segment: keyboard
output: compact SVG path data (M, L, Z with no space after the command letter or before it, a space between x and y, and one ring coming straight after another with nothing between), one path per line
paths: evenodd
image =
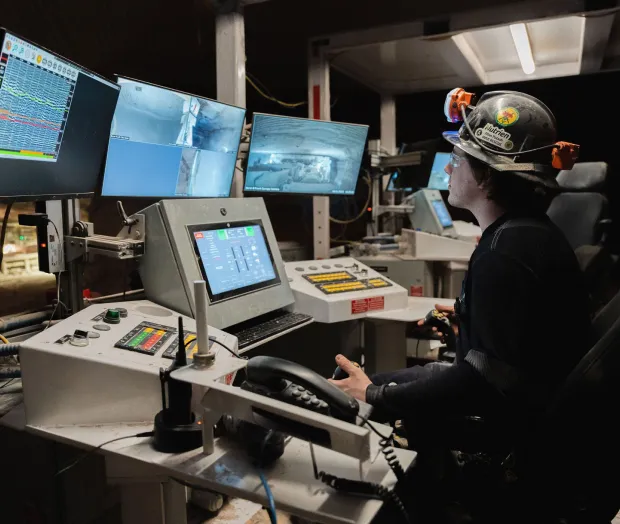
M314 317L299 313L285 313L256 325L244 328L236 332L233 330L229 332L238 338L238 348L242 349L263 340L278 334L291 328L303 324L307 323Z

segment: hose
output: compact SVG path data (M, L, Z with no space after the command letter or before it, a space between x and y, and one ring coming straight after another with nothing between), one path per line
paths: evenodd
M0 380L3 380L17 378L21 378L22 374L20 370L13 370L9 371L0 371Z
M20 346L20 344L14 344L8 343L10 344L0 345L0 357L4 357L18 355Z
M0 318L0 333L3 333L28 326L39 324L45 320L49 319L51 315L51 311L42 311L38 312L32 313L6 318Z

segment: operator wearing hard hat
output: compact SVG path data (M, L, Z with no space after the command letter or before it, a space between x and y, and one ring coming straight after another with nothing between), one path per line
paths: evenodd
M448 203L473 212L483 232L479 244L471 258L461 294L450 314L455 313L459 330L455 364L448 366L436 363L368 377L341 354L335 360L349 378L331 381L340 389L371 404L388 419L405 421L410 446L434 428L432 421L444 415L481 415L504 428L507 440L517 438L513 431L526 432L541 414L556 389L588 350L590 322L587 291L576 257L567 240L548 218L545 211L557 185L555 178L560 169L571 169L577 157L578 145L556 141L556 121L550 110L540 101L524 93L502 91L486 93L474 107L471 94L459 88L449 93L446 103L446 115L451 122L464 122L459 131L443 134L454 147L446 172L450 178Z

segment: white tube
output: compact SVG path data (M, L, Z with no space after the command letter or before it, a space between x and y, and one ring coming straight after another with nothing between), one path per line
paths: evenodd
M206 284L204 280L194 281L195 311L196 328L198 349L195 356L206 356L209 351L209 339L207 317L207 303Z

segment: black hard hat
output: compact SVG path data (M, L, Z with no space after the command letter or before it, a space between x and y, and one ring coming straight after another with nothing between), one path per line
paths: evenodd
M556 176L559 170L553 167L550 146L557 142L557 126L555 118L549 108L539 100L527 94L513 91L495 91L484 94L475 106L468 106L466 110L466 120L458 132L447 132L443 134L444 138L470 155L498 171L509 171L523 177L550 187L557 187Z

